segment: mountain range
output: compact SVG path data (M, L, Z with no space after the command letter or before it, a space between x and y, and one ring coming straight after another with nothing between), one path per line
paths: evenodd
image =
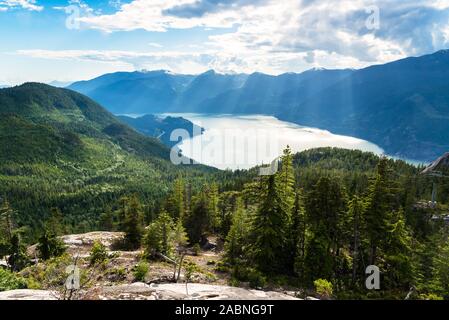
M179 75L164 71L140 72L122 72L104 75L92 80L73 83L69 88L89 96L114 113L131 113L188 112L244 114L265 114L302 125L315 127L368 140L379 145L390 155L429 162L449 149L449 50L444 50L429 55L408 58L381 65L377 65L358 70L349 69L337 70L314 69L301 73L287 73L276 76L259 73L226 75L211 71L198 75Z

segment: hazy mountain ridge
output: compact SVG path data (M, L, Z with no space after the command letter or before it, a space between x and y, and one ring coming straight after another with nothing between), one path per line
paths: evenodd
M176 75L159 71L143 73L120 73L103 76L86 82L73 84L69 87L86 94L106 106L109 110L119 113L196 112L206 113L257 114L274 115L281 119L307 126L312 126L368 140L377 144L389 154L424 161L432 160L449 149L449 86L447 82L449 75L449 50L444 50L425 56L408 58L382 65L377 65L358 70L349 69L339 70L314 69L301 73L287 73L275 76L258 73L247 75L223 75L212 71L196 76Z
M446 80L449 75L449 51L441 51L434 54L416 58L409 58L383 65L375 66L360 70L347 78L303 101L296 108L286 105L276 113L279 118L304 124L328 129L338 133L350 135L371 141L379 145L389 154L420 160L432 160L449 149L449 87Z
M278 76L274 76L256 72L252 74L221 74L211 70L197 76L172 74L165 71L137 72L120 72L104 75L89 81L74 82L69 88L89 96L115 113L150 113L173 112L194 112L215 113L219 112L232 113L262 113L273 114L278 107L280 101L290 101L299 89L309 94L316 92L350 75L354 71L349 69L341 70L317 70L313 69L302 73L286 73Z

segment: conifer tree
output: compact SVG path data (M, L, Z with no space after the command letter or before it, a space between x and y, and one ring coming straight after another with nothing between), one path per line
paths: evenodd
M261 203L254 217L250 233L251 239L250 251L256 267L261 271L267 273L271 273L280 272L286 268L286 258L285 253L288 246L288 235L287 231L289 226L289 214L283 210L285 208L283 201L276 185L275 176L270 176L266 179L266 192L260 198Z
M344 189L341 187L339 182L328 177L321 177L309 193L306 200L306 217L310 229L312 241L308 245L306 256L306 268L311 275L318 276L327 279L330 275L330 269L336 272L339 264L338 257L343 244L343 225L346 219L346 198ZM316 265L320 260L322 263L322 268ZM317 273L320 269L324 271L321 276ZM317 280L312 278L309 281Z
M352 221L352 279L353 285L355 284L357 279L357 275L359 271L360 255L359 251L361 240L362 242L361 235L362 228L363 214L365 209L363 200L359 196L355 195L350 201L348 205L349 213L348 211L349 217Z
M368 238L370 251L368 254L369 258L369 264L374 265L378 262L378 249L384 247L385 247L385 240L391 227L393 217L392 214L397 209L397 205L395 195L395 184L391 178L391 171L388 165L388 160L384 157L378 162L376 175L369 188L367 199L367 205L364 216L365 232Z
M290 214L294 208L295 198L295 189L294 191L295 183L295 179L293 165L293 158L290 147L288 145L287 148L283 151L283 155L281 157L281 164L279 172L276 175L276 183L281 202L280 201L280 205L283 206L282 210Z
M218 221L219 225L219 234L222 239L226 239L230 229L233 222L233 217L235 214L237 207L237 201L240 193L232 191L230 192L223 192L220 196L218 206L219 217ZM241 203L244 206L242 198Z
M126 196L122 196L118 201L117 209L114 213L114 214L117 218L117 226L118 230L123 231L124 231L124 226L126 215L131 197Z
M65 230L63 220L63 215L59 208L51 208L51 211L50 216L45 225L45 228L47 231L55 236L58 236L63 234Z
M232 218L232 224L228 234L226 238L225 249L225 254L228 261L233 265L240 263L245 257L246 250L245 249L247 245L249 229L249 221L243 206L243 202L241 198L237 198L236 210Z
M447 236L444 242L443 240L437 250L437 254L435 255L433 263L434 265L434 274L435 276L434 283L438 293L440 293L445 299L449 299L449 275L448 271L449 261L449 242Z
M183 219L185 212L185 190L186 188L184 180L181 178L179 178L174 181L173 188L167 200L165 207L166 210L170 215L173 219Z
M183 225L181 220L179 220L174 224L173 233L173 241L175 249L182 250L188 243L188 236Z
M122 229L125 233L125 239L126 245L132 249L136 249L140 246L143 233L143 225L142 209L141 204L137 197L138 196L134 196L129 198L127 202L124 206L125 210L124 216L124 220L122 225Z
M306 204L307 219L313 234L321 236L329 245L329 250L337 251L339 242L342 232L342 223L345 219L346 211L346 195L339 182L329 177L321 177L308 195L307 197Z
M16 272L21 270L29 264L29 260L26 254L25 248L21 240L20 233L18 232L13 232L10 242L9 256L7 261L12 271Z
M173 220L167 212L162 211L156 220L150 224L148 228L146 233L145 242L147 249L147 253L152 256L156 253L160 253L164 255L170 256L173 250L173 230L175 225Z
M307 244L306 249L303 266L305 270L302 270L303 274L303 280L305 284L310 285L317 279L326 279L331 280L334 276L335 261L333 256L329 252L329 244L324 238L316 234L313 234Z
M292 270L299 275L303 275L306 240L306 222L303 193L301 189L297 189L295 196L295 201L294 205L291 219L290 238L290 262Z
M101 228L106 231L113 231L115 230L114 219L114 215L110 207L107 207L104 213L101 214L100 219L100 223L99 223Z
M212 183L207 189L206 193L208 198L208 208L209 220L209 224L211 231L216 232L218 231L219 225L218 202L219 204L219 194L218 185L214 183Z
M0 242L3 238L4 241L9 242L10 242L13 235L13 232L16 227L15 218L15 212L11 207L7 199L1 202L0 211Z
M390 228L386 237L385 246L383 249L384 255L383 267L385 274L384 280L386 288L401 288L408 289L413 282L413 276L411 256L412 252L410 231L406 228L404 211L401 207L399 210L393 213L393 215Z
M190 213L186 218L185 224L189 239L190 239L190 244L192 245L200 243L204 243L206 240L206 234L208 230L209 226L209 210L207 195L202 191L198 196L194 197L192 201L192 209Z
M40 238L37 247L39 253L40 259L47 260L53 257L57 257L63 254L66 249L64 243L52 232L46 230Z

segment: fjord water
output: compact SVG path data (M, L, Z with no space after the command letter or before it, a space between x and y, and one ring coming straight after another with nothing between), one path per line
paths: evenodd
M255 115L234 115L178 113L174 114L163 114L163 116L180 116L205 129L204 134L184 139L178 144L184 155L201 163L222 169L246 169L263 164L268 164L281 154L284 148L289 145L294 152L320 147L336 147L359 150L382 154L383 150L373 143L352 137L333 134L331 132L314 128L304 127L292 123L279 120L273 116Z

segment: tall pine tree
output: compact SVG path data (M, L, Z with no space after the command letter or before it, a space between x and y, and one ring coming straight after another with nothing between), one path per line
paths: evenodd
M364 216L365 232L367 236L369 244L369 265L376 265L378 262L378 249L385 247L386 243L385 241L393 221L393 213L398 207L395 192L395 183L392 178L392 172L388 165L388 159L384 157L378 162L376 175L369 188L367 199L367 206Z
M177 178L174 183L173 188L166 202L165 209L170 215L173 219L183 219L185 212L185 194L186 186L184 180L181 178Z
M225 249L225 255L227 260L231 265L235 265L241 263L245 258L247 242L248 242L249 224L248 218L243 206L242 198L237 198L236 210L232 218L232 224L228 234L226 238Z
M125 240L126 246L131 249L135 249L139 247L141 243L143 232L143 219L142 206L137 196L133 196L129 198L125 198L121 200L121 208L119 211L119 216L123 219L120 224L121 226L121 231L125 232Z
M253 220L251 231L251 242L250 249L252 257L257 268L262 272L269 273L283 272L286 268L286 260L285 252L288 247L288 233L285 231L289 229L289 213L284 211L285 207L283 200L276 186L275 175L265 178L267 187L265 193L261 195L261 203Z
M347 211L346 197L345 192L338 180L333 179L329 177L321 177L316 184L308 194L306 201L306 216L311 234L311 239L307 246L305 272L309 274L309 282L316 280L316 277L328 279L338 272L340 251L343 246L343 229L344 223L347 219L346 215Z

